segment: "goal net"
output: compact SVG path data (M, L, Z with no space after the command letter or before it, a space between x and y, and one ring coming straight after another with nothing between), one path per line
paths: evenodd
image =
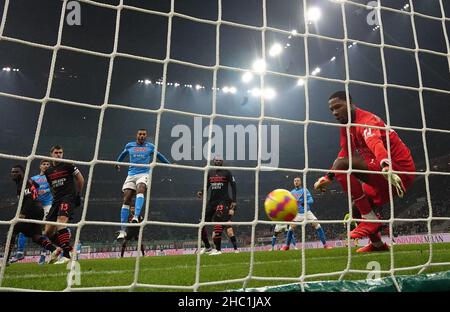
M346 287L345 281L358 280L363 286L385 277L396 291L405 291L401 279L450 270L450 222L448 193L450 189L450 130L447 118L450 88L449 2L441 0L425 1L268 0L248 1L201 1L71 0L51 1L0 0L0 105L1 113L0 156L1 160L0 243L3 254L13 245L13 227L18 223L25 185L17 201L8 175L12 165L23 164L26 179L38 173L40 160L49 158L50 146L63 145L65 162L76 164L86 179L82 204L69 224L73 246L80 246L78 260L67 267L44 272L39 267L18 263L7 266L6 256L1 259L0 290L190 290L252 290L277 284L278 289L308 291L314 281L333 280L335 287ZM362 248L369 240L351 241L349 225L360 218L343 219L346 213L352 214L352 197L335 182L325 194L314 190L313 183L329 171L338 152L341 127L349 134L355 123L337 124L329 110L328 97L341 89L357 106L384 119L385 127L367 126L367 130L396 131L411 150L416 167L414 184L401 199L390 189L389 202L378 211L382 216L382 239L390 245L389 253L355 253L356 242ZM141 223L129 226L139 228L137 240L125 247L125 259L120 259L121 245L114 240L120 226L121 190L130 161L116 162L126 143L134 141L137 129L146 129L155 148L172 162L166 165L154 157L151 163L139 166L150 168ZM197 190L207 190L209 169L217 169L211 161L216 154L224 159L223 168L230 170L237 182L237 209L231 222L218 222L225 227L222 239L223 253L215 258L200 253L202 227L206 227L210 241L215 222L207 222L208 193L197 199ZM281 234L271 247L272 227L282 222L270 221L264 211L264 199L273 189L292 189L294 177L299 177L314 199L312 210L318 219L298 222L296 251L276 251L285 239ZM312 225L320 223L331 250L324 250ZM240 253L235 255L226 235L230 224L234 229ZM38 257L37 246L27 245L24 262L34 262ZM351 174L368 173L351 167L344 171L349 184ZM43 224L47 222L27 219L28 223ZM120 164L123 168L118 174L113 167ZM406 174L391 169L388 174ZM145 257L138 251L143 244ZM389 159L392 151L387 143Z

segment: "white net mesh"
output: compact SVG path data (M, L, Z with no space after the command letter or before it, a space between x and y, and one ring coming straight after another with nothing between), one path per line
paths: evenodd
M0 91L0 97L27 101L40 105L36 129L31 151L27 156L19 156L1 152L0 158L26 162L26 177L30 176L30 167L33 160L50 158L37 152L47 106L49 102L99 111L99 121L96 129L94 154L89 162L70 158L65 161L89 167L84 202L84 208L79 223L69 225L76 230L74 246L78 245L83 228L90 225L109 226L120 226L119 222L89 221L87 216L91 203L91 193L95 165L116 165L118 162L98 159L106 110L113 109L156 114L154 145L158 148L163 113L169 113L192 117L201 117L209 119L207 166L175 165L158 164L155 157L149 168L164 167L187 169L203 172L203 188L207 186L207 173L210 168L213 126L217 118L229 118L234 120L255 122L258 126L258 154L256 166L248 167L232 166L225 169L254 172L255 182L254 220L245 222L231 222L232 225L251 226L250 256L248 274L243 278L203 282L201 276L203 258L198 254L196 259L195 282L189 286L149 284L139 282L141 266L141 255L137 253L132 282L124 286L74 287L69 281L65 291L98 290L133 290L137 287L196 291L203 287L215 285L241 283L244 289L253 281L299 282L303 291L305 280L314 278L337 277L342 280L349 274L374 272L370 270L352 269L352 249L348 247L346 268L342 270L312 274L308 274L307 257L305 249L307 220L301 223L301 275L294 277L265 277L255 273L255 248L257 240L257 225L275 224L261 218L260 189L261 171L274 169L261 162L263 134L261 130L264 122L280 122L299 126L303 126L304 168L278 167L278 172L303 174L303 185L313 185L309 173L323 174L330 171L326 168L315 168L310 165L308 131L310 127L317 125L337 127L335 123L316 120L310 114L311 103L310 82L319 81L343 84L348 95L351 84L382 89L386 121L386 127L380 127L384 131L393 130L414 132L421 135L426 170L416 172L417 177L424 177L428 207L428 216L423 218L398 218L394 216L394 201L390 190L390 217L382 221L389 226L391 241L395 222L426 222L428 235L432 233L432 221L450 221L450 217L434 216L429 181L430 175L450 176L449 172L434 170L429 161L427 138L428 133L450 134L450 130L427 127L423 92L450 95L449 90L424 86L422 79L422 68L419 54L423 53L446 58L450 69L450 49L446 23L450 22L445 13L443 0L439 0L440 17L415 12L413 0L409 0L407 9L396 9L381 5L380 0L368 4L348 1L333 1L342 13L343 39L310 32L311 24L304 18L304 33L290 31L267 26L267 0L261 0L262 23L260 27L223 20L222 0L217 0L217 20L204 19L175 12L175 0L170 0L170 9L167 13L124 4L124 0L115 5L86 0L79 0L78 3L106 9L115 14L114 40L111 53L98 52L63 44L63 31L66 26L67 5L75 1L62 0L56 45L42 44L5 35L5 27L9 21L9 7L13 1L5 0L0 28L0 42L8 42L45 50L51 52L51 61L45 95L41 98L19 95ZM268 69L260 73L260 90L266 89L268 75L304 81L305 111L303 120L265 116L266 98L260 95L260 114L256 117L218 113L217 102L219 90L218 71L222 69L242 74L249 69L223 65L220 60L221 28L226 26L255 31L261 34L261 54L263 61L267 58L267 32L304 39L304 75L286 73ZM106 80L106 88L102 103L98 105L63 99L52 96L58 53L66 51L99 57L109 62ZM159 109L142 108L113 104L110 98L116 58L122 58L162 65L161 95ZM212 113L194 113L166 107L169 63L206 70L212 73ZM160 59L119 52L119 36L121 32L121 17L125 12L134 12L167 18L166 45L165 56ZM171 56L173 37L173 18L178 18L195 23L209 25L215 28L215 58L211 66L179 60ZM309 42L310 37L341 44L344 57L345 79L329 78L318 75L311 70ZM418 92L422 128L391 125L388 89L396 89ZM369 82L350 78L349 49L355 45L379 49L381 57L382 83ZM413 53L417 72L418 87L389 82L385 56L385 49ZM349 36L347 6L363 10L374 9L379 20L380 43L357 40ZM383 27L383 13L394 13L410 17L414 48L385 43ZM446 53L420 47L415 26L417 17L441 23ZM143 242L144 226L158 225L198 229L197 247L201 246L201 227L213 224L204 222L207 197L203 197L202 220L199 224L176 222L152 221L149 217L152 183L150 183L146 195L144 223L140 224L138 247ZM416 266L396 267L394 245L390 250L390 269L376 272L390 275L396 286L397 290L401 291L395 276L398 272L417 269L421 273L431 266L449 266L450 261L433 262L433 245L430 239L428 262ZM4 250L10 246L13 226L18 221L19 209L11 221L0 221L0 225L9 226ZM6 259L4 257L0 273L0 290L15 290L19 288L5 286ZM342 219L321 220L321 224L342 224ZM303 16L308 16L309 1L302 0ZM352 201L348 192L347 201L350 213ZM346 173L366 172L350 168ZM18 206L19 208L23 199L23 187ZM74 263L69 274L73 274L76 268ZM346 127L348 134L351 124L339 126ZM149 177L152 182L153 169ZM35 223L45 223L40 221L29 221Z

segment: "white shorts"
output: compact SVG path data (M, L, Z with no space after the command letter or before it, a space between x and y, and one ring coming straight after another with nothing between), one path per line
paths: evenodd
M288 225L286 224L276 224L274 230L275 233L283 233L281 232L287 231L288 227L287 229Z
M44 217L43 220L46 220L46 218L52 206L52 204L48 205L43 206L44 213Z
M294 219L292 221L298 222L302 222L304 220L305 216L304 212L303 214L298 213ZM310 211L306 211L306 218L308 221L311 220L317 220L316 216Z
M129 189L136 190L136 186L141 183L145 184L147 188L148 186L148 173L142 173L144 174L140 174L129 176L128 175L123 185L122 190L123 191L127 189Z

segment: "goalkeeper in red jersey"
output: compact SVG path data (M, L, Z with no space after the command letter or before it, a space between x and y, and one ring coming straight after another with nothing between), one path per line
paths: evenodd
M331 111L335 118L342 124L353 123L358 125L349 128L351 150L348 149L347 131L345 127L340 128L340 145L341 149L331 168L335 170L347 170L349 166L349 152L352 153L352 169L382 172L384 174L372 174L356 172L350 174L351 195L354 204L361 213L362 219L377 220L377 215L373 212L373 207L381 206L389 202L389 187L388 180L392 181L392 195L402 197L408 188L413 184L414 174L401 174L389 173L389 169L414 173L415 165L409 149L402 141L394 130L385 130L366 126L386 127L385 123L377 116L369 112L356 107L353 103L350 94L348 104L345 91L338 91L330 96L328 103ZM357 250L357 252L365 252L389 250L388 244L382 242L379 231L382 225L378 222L360 222L357 227L350 232L350 238L355 239L369 236L370 244ZM314 184L315 189L323 191L336 179L342 186L344 191L348 192L347 177L345 173L335 173L330 172ZM386 133L389 133L390 150L391 158L388 157ZM348 120L348 112L350 108L351 121Z

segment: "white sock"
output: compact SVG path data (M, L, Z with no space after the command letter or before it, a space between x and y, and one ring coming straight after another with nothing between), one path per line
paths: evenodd
M366 214L362 214L362 218L370 220L376 220L377 218L376 214L372 211L370 213Z

